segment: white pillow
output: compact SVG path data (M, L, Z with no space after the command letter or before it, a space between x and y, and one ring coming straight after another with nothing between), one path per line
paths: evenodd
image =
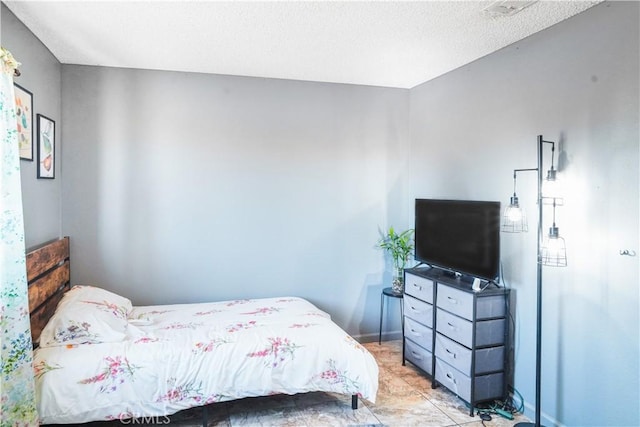
M58 305L54 314L41 333L39 343L40 347L49 347L73 344L79 344L115 342L123 341L126 337L127 325L127 317L132 309L131 300L100 288L84 285L76 285L66 293Z

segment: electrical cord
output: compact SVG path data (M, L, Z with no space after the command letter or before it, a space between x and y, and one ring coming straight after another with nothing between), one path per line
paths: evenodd
M521 394L513 387L509 387L510 391L513 395L517 395L518 398L520 402L520 404L516 407L513 401L513 397L511 398L512 410L513 413L524 413L524 400Z
M510 303L505 299L506 308L508 315L510 326L509 348L507 349L508 353L508 360L506 372L507 378L511 378L512 368L512 361L515 362L515 350L516 346L515 337L516 326L514 317L510 309ZM508 388L510 395L508 402L502 402L502 410L506 411L511 414L524 413L524 400L521 394L512 386L508 384ZM504 264L500 263L500 277L505 289L512 289L504 278L503 265ZM516 405L514 398L516 395L519 401L519 405Z
M522 411L515 407L512 398L506 401L496 400L490 403L483 403L476 406L476 414L481 417L482 420L487 421L491 420L491 416L499 416L508 420L513 420L515 414L522 413Z

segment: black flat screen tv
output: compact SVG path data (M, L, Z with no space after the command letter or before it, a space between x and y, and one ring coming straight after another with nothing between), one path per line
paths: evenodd
M415 206L415 260L448 271L491 281L499 280L500 258L500 202L486 201L416 199Z

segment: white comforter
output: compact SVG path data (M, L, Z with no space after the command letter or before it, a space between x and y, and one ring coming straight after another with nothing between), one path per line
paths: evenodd
M38 407L42 423L77 423L91 421L169 415L186 408L245 397L323 391L359 396L374 403L378 385L378 368L374 359L368 351L330 320L330 316L301 298L272 298L199 304L134 307L129 317L128 338L123 342L61 346L36 349L34 359Z

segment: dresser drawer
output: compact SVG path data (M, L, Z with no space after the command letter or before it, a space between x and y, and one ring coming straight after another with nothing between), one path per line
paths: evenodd
M480 346L501 345L505 345L505 337L506 319L497 319L493 320L476 321L476 347Z
M428 279L409 273L405 273L405 293L415 297L426 302L433 303L433 290L434 284L432 280Z
M472 351L468 348L453 341L445 337L439 333L436 334L435 351L435 355L441 360L446 362L458 370L467 375L471 375L471 361Z
M433 331L432 329L410 318L405 316L404 320L405 320L404 330L405 334L405 338L410 339L429 351L432 351L432 347Z
M469 348L472 348L473 326L472 322L442 310L437 310L436 315L436 330L440 333L461 344Z
M436 365L435 379L443 385L466 401L471 403L471 378L465 375L450 365L438 359ZM503 396L504 380L504 376L502 372L494 374L475 376L474 401L480 401L505 397Z
M409 339L405 339L405 359L409 361L429 374L432 375L432 360L433 356L432 353L417 344Z
M469 377L472 373L471 369L473 352L469 349L445 337L440 334L436 334L435 355L439 359L448 363ZM475 365L474 374L476 375L503 370L504 366L504 346L498 346L479 349L475 351Z
M404 309L404 315L428 327L433 327L433 305L430 304L405 294L403 299Z
M437 306L452 313L469 320L473 320L473 294L465 292L455 288L441 284L438 284L437 291Z
M476 319L479 320L501 317L505 317L506 313L506 297L502 295L486 296L478 295L476 306Z
M437 310L436 315L436 330L442 334L465 346L472 348L473 342L473 323L464 319L442 310ZM505 345L505 335L506 319L495 319L495 320L476 321L476 347Z
M466 292L456 288L442 284L437 284L437 306L469 320L473 320L473 316L474 294ZM477 294L475 303L476 307L476 312L475 314L476 320L490 319L494 318L505 317L506 313L506 295L489 295L485 296L481 294Z

